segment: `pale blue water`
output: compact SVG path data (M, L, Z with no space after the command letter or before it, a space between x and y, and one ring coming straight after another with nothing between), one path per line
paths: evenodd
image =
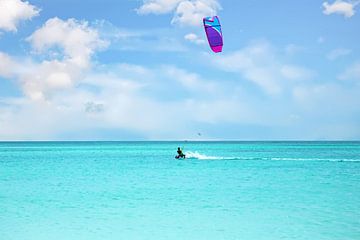
M360 142L179 142L80 142L74 143L54 142L25 143L0 143L0 240L69 240L176 239L216 240L221 239L252 239L256 240L299 239L335 240L360 239ZM177 146L183 146L191 159L181 160L174 159Z

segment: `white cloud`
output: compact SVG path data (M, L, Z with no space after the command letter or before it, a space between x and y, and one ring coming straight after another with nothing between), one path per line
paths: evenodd
M327 15L334 14L338 14L343 15L348 18L352 17L355 13L355 9L354 11L355 6L359 4L359 2L354 2L339 0L337 0L331 4L327 2L324 2L323 5L324 8L323 13Z
M57 91L73 88L81 79L86 71L90 68L91 62L91 58L94 52L107 46L107 42L101 40L97 30L89 27L87 22L80 22L74 19L70 19L66 21L56 18L51 18L42 27L37 30L27 39L31 44L34 50L42 55L51 59L40 62L36 62L32 60L20 60L16 62L2 54L0 57L4 60L0 65L4 76L17 78L26 96L34 100L48 100ZM53 51L57 51L56 55L61 57L55 60L51 53ZM12 72L5 72L5 68L12 69Z
M281 87L276 77L274 71L273 67L270 67L269 63L274 62L271 60L266 60L273 57L270 54L270 46L267 44L257 44L233 53L225 55L215 59L215 65L227 71L240 73L243 77L253 82L258 85L266 91L271 94L275 94L281 92Z
M270 44L266 42L261 42L252 44L240 50L230 54L226 54L213 59L216 66L226 71L238 73L244 78L253 82L260 87L266 92L270 94L280 94L287 85L287 80L304 80L310 78L314 75L313 72L303 67L293 65L285 63L280 60L281 58Z
M148 14L152 13L157 14L162 14L174 12L174 16L171 22L174 24L198 26L202 24L202 19L203 17L216 15L218 10L221 8L218 0L144 0L143 5L136 11L140 14Z
M205 40L201 38L197 35L193 33L190 33L184 36L185 41L186 40L193 43L197 44L201 45L199 44L204 44L205 42Z
M217 14L217 12L220 8L220 6L217 0L196 0L194 1L182 1L178 6L175 12L175 15L171 22L174 24L200 26L202 23L202 19L207 16L213 16Z
M5 31L11 31L16 32L17 30L17 26L21 20L29 20L39 14L40 10L26 1L16 0L0 0L0 29L4 30Z
M34 100L45 100L51 97L54 92L67 89L73 87L76 81L78 81L81 73L84 69L74 64L69 60L60 61L56 60L50 61L44 61L40 63L32 63L19 73L18 77L22 86L25 95Z
M183 88L199 95L210 94L215 94L222 90L222 89L221 85L217 84L211 80L207 79L207 80L202 79L198 74L192 73L189 72L182 69L177 68L173 66L165 66L162 71L163 71L165 75L169 77L171 79L173 79L181 84Z
M56 18L49 19L41 28L37 30L27 39L36 51L41 52L47 51L53 47L60 47L66 58L71 59L71 62L80 66L85 67L94 51L106 47L109 43L100 39L98 31L88 26L88 22L84 21L78 21L75 19L69 19L65 21L55 17Z
M173 11L174 11L180 2L184 1L182 0L144 0L144 1L143 5L136 11L140 14L148 14L152 13L157 14L162 14L169 13Z
M338 48L339 49L335 49L330 52L327 56L328 59L333 61L334 60L338 59L340 57L345 56L351 53L351 50L350 49Z

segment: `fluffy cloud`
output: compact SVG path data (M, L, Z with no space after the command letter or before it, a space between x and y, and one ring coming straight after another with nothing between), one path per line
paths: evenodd
M17 31L17 26L21 20L28 20L39 14L40 10L26 1L25 2L20 0L0 0L0 30L9 31L13 31L13 32Z
M85 69L73 64L70 60L61 61L55 60L49 61L44 61L40 63L29 63L20 73L19 71L18 77L25 95L34 100L45 100L51 97L54 92L71 88L80 77L81 71Z
M176 10L174 18L172 19L172 23L174 24L187 25L197 26L202 24L202 21L203 17L216 15L217 11L220 7L219 3L215 0L198 0L194 1L181 1Z
M148 14L152 13L157 14L162 14L174 12L174 16L171 22L174 24L187 25L197 26L201 25L203 16L214 16L221 7L217 0L145 0L144 3L137 11L140 14Z
M186 40L193 43L198 44L204 44L205 42L205 40L201 38L197 35L193 33L190 33L184 36L185 41Z
M340 0L336 0L335 2L331 4L327 2L324 2L323 5L324 8L323 13L327 15L334 14L339 14L343 15L348 18L352 17L355 13L355 9L354 11L355 6L359 4L359 2L351 2Z
M277 55L275 50L268 42L261 42L252 44L245 48L230 54L220 56L213 59L215 66L229 72L239 73L244 78L251 81L262 88L265 91L270 94L280 94L287 85L287 80L306 80L314 75L311 70L306 69L306 68L285 63L280 60L282 57Z
M98 49L104 48L109 44L105 41L101 40L97 30L88 26L88 22L84 21L78 21L74 19L69 19L65 21L55 17L56 18L49 19L41 28L37 30L27 39L36 51L41 52L47 51L52 48L60 47L65 57L63 58L71 59L71 62L79 66L86 67L92 54Z
M55 51L57 54L50 54L49 60L45 60L39 63L31 62L21 63L14 67L18 69L17 78L19 79L25 94L32 99L37 100L46 100L56 91L71 88L81 79L83 72L90 68L91 58L95 51L103 48L107 46L107 42L101 40L96 29L89 27L87 22L80 22L74 19L70 19L66 21L56 18L51 18L41 28L37 30L27 39L31 44L34 50L38 53L47 56L49 52ZM60 59L54 59L52 55L60 56Z
M179 3L183 1L184 0L144 0L144 4L136 11L140 14L148 14L152 13L157 14L163 14L172 12L177 7Z

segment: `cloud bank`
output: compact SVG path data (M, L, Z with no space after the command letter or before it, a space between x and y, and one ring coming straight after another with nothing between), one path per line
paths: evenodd
M31 140L91 139L196 139L196 133L200 131L210 139L222 138L265 139L269 136L282 139L352 139L360 134L360 128L356 121L356 116L360 116L360 107L357 100L360 87L357 83L358 76L358 63L345 70L339 82L329 83L318 81L313 71L303 66L292 64L284 59L285 52L280 52L268 42L253 42L243 48L215 59L213 62L226 77L221 79L205 77L200 74L172 65L156 65L151 67L126 63L99 65L93 65L85 70L75 64L77 69L84 70L74 82L71 73L67 84L66 77L54 73L61 72L69 73L66 60L77 56L88 56L70 53L64 55L62 59L38 63L34 62L36 71L45 72L46 64L55 64L47 70L56 75L53 81L48 73L44 74L46 81L42 83L42 92L46 94L46 99L35 98L27 92L24 98L10 98L0 100L0 139L16 139ZM46 44L39 44L39 48L33 48L43 54L52 49ZM102 44L90 44L92 54L101 49ZM253 84L266 94L254 94L254 89L245 82ZM9 55L0 54L11 65L13 61ZM256 133L263 129L261 135L245 134L250 129ZM334 123L333 119L339 115L343 117L341 121ZM61 26L67 26L68 21L58 20ZM78 21L69 31L83 25ZM349 86L339 84L344 80L349 80ZM96 37L91 42L104 41ZM2 72L1 74L10 76L14 73ZM66 39L61 48L65 52ZM279 135L270 132L279 131ZM19 78L20 84L25 83ZM45 25L39 29L46 29ZM84 44L81 40L77 44ZM51 44L58 41L52 40ZM114 132L110 137L109 132ZM29 76L28 81L32 82Z

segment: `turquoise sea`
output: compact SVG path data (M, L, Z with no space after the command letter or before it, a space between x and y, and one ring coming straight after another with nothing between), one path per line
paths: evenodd
M0 147L0 240L123 240L173 240L213 240L226 239L261 240L296 239L353 240L360 239L360 142L1 142ZM184 160L174 160L178 145L183 148L189 158Z

